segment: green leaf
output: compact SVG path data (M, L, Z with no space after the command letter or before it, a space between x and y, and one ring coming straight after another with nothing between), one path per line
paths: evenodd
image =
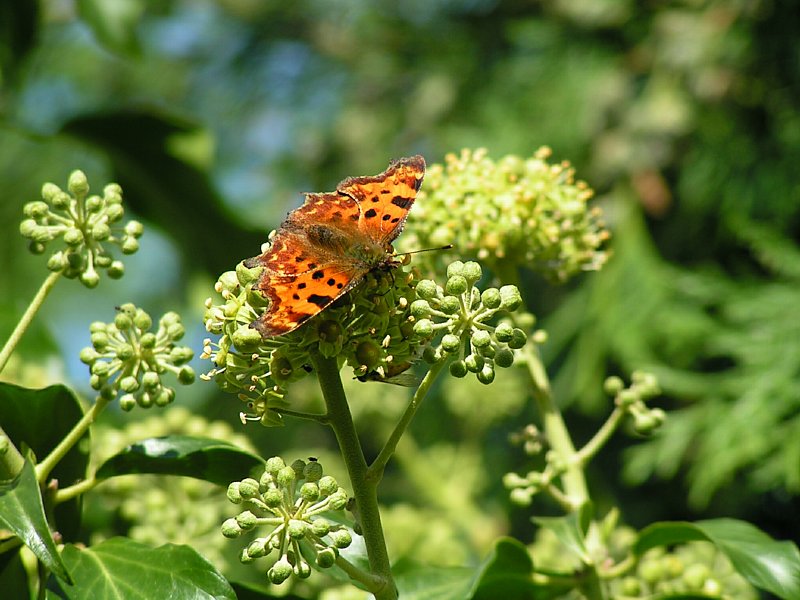
M126 538L114 538L83 550L70 544L65 547L63 557L73 576L75 583L68 586L60 583L60 590L67 598L74 599L103 598L108 600L121 599L130 600L160 598L180 599L187 598L224 598L234 600L236 596L227 581L210 563L190 547L167 544L154 549Z
M532 579L534 565L527 548L517 540L510 538L500 538L473 577L469 598L486 599L501 598L505 600L526 599L542 597L543 590L537 588Z
M15 479L9 482L0 483L0 523L20 537L41 562L61 579L70 580L70 576L58 552L46 519L42 499L33 464L26 459L23 469Z
M577 555L582 562L588 564L592 562L591 558L585 544L584 535L579 522L580 516L576 513L572 513L562 517L539 517L532 520L537 524L553 532L559 541L567 548Z
M399 570L395 570L395 579L400 597L404 600L462 600L470 597L475 569L464 567L437 567L414 565L408 565Z
M123 54L139 54L140 48L136 28L145 9L145 3L141 0L79 0L78 5L80 16L92 29L98 41L111 51Z
M730 560L733 566L748 582L781 598L790 599L800 598L800 551L795 543L788 541L777 541L747 522L730 519L718 519L695 522L667 522L654 524L642 530L633 551L639 555L656 546L669 545L698 540L709 540Z
M227 443L207 438L173 435L157 438L149 438L131 445L118 454L108 459L98 470L96 475L98 479L106 479L114 476L141 473L188 476L225 486L231 482L253 475L252 471L263 467L264 460Z
M56 385L41 389L30 389L0 381L0 421L6 434L19 450L29 447L38 459L42 459L55 448L84 414L81 404L70 389L62 385ZM89 432L61 459L50 474L50 478L58 480L61 489L85 478L88 462ZM74 539L81 524L78 499L57 505L54 525L66 540Z

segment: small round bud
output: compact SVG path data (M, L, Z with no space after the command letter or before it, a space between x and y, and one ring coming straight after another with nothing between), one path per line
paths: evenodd
M308 482L315 482L319 480L322 476L323 472L323 467L319 462L315 461L309 461L304 468L303 473L304 479Z
M246 531L251 529L256 526L257 522L257 517L250 511L244 511L235 517L237 523L242 530Z
M63 270L67 265L63 253L58 252L49 257L47 263L47 269L53 272L58 272Z
M245 499L256 498L259 494L259 484L255 479L251 478L244 478L239 484L239 492L242 498Z
M474 284L476 282L480 279L482 275L482 271L480 266L477 262L473 261L469 261L463 264L463 268L461 274L470 284Z
M140 237L142 235L144 227L141 223L135 220L130 220L132 221L127 222L124 228L125 233L129 236L136 238Z
M229 518L224 521L221 527L221 531L223 535L227 538L231 539L239 537L243 532L234 518Z
M308 531L308 526L306 522L301 520L295 519L290 519L287 528L287 532L290 538L297 540L305 537Z
M461 304L458 297L454 296L445 296L441 301L440 310L446 314L454 314L460 311L461 307Z
M502 302L500 291L496 288L488 288L482 292L481 296L481 300L483 304L486 308L492 309L496 309L500 307Z
M79 170L75 170L70 175L68 179L68 190L77 198L82 198L89 192L89 185L85 174Z
M494 361L497 366L501 368L507 368L513 365L514 359L514 352L507 348L498 349L494 358Z
M243 500L239 489L240 485L240 482L233 482L228 485L227 491L227 497L229 501L235 504L240 504Z
M331 526L330 522L324 518L318 518L313 521L311 526L311 530L313 534L319 537L323 537L329 533Z
M125 376L120 380L119 387L122 391L127 392L132 392L138 390L140 385L136 377L132 376Z
M451 278L455 276L463 276L464 270L464 263L460 261L455 261L447 266L447 277Z
M99 212L103 207L103 201L98 195L93 195L86 199L84 204L85 208L88 213L95 214Z
M291 467L285 467L277 473L276 478L278 484L283 487L287 487L293 484L295 480L296 476L295 470Z
M352 537L347 529L342 528L338 530L329 532L329 536L332 541L334 546L338 548L345 548L349 546L352 542Z
M467 356L464 361L467 369L473 373L477 373L484 367L485 361L481 356L473 353Z
M136 252L139 248L139 243L136 238L130 237L126 237L121 246L121 249L124 254L132 254Z
M294 470L296 479L303 479L303 472L305 468L306 464L302 459L297 459L292 463L291 468Z
M334 493L338 490L338 484L334 478L330 476L324 476L319 479L318 483L320 491L323 496L329 496Z
M274 488L265 491L262 495L262 498L266 506L270 508L275 508L281 505L283 501L283 495L279 489Z
M337 556L336 550L332 548L324 548L317 553L316 560L316 564L321 568L328 568L334 565L336 560Z
M297 577L301 579L307 579L311 574L311 569L310 565L306 562L301 558L294 567L294 572Z
M610 396L614 396L618 394L624 387L624 382L620 377L616 376L609 376L604 382L603 386L605 393Z
M512 339L508 341L509 347L513 349L519 349L523 347L527 341L527 336L524 331L518 328L513 329Z
M160 385L160 376L156 373L152 371L148 371L143 374L142 379L142 386L149 391L152 391Z
M272 457L267 460L265 467L265 471L270 474L274 476L282 469L286 466L282 458L278 457Z
M91 236L97 241L105 241L110 237L111 233L111 229L107 224L103 223L98 223L92 228L91 232Z
M263 538L254 540L254 541L248 545L246 551L249 557L254 559L263 557L267 555L271 550L271 548L268 548Z
M514 328L508 323L504 322L499 324L496 328L494 333L496 338L498 342L504 343L508 343L513 338L513 334Z
M412 316L416 319L420 319L428 316L431 312L431 308L429 302L425 300L419 299L411 303L410 308L410 312Z
M460 275L455 275L449 277L446 283L445 290L446 294L454 296L460 295L466 292L469 286L466 278Z
M131 316L126 312L121 311L116 314L114 321L114 324L117 329L121 331L125 331L131 328L133 324L133 320Z
M80 351L79 358L84 364L90 365L97 360L100 356L93 348L89 347L84 348Z
M134 324L139 330L144 331L148 330L152 325L152 319L144 310L138 309L135 314L133 321Z
M365 340L358 345L355 352L355 356L361 365L365 365L370 369L379 363L383 355L382 349L376 344L370 340Z
M426 279L421 281L417 284L415 291L418 297L425 300L430 300L435 299L438 295L438 287L434 281Z
M66 231L63 237L65 243L69 246L74 248L79 246L84 243L84 236L82 231L78 229L71 228Z
M190 366L186 365L180 369L178 373L177 378L180 383L184 385L188 385L194 382L195 378L195 372Z
M52 183L45 183L42 187L41 194L42 198L46 201L52 203L53 200L57 195L62 193L61 189L56 185Z
M81 283L86 287L91 289L95 287L99 284L100 278L96 271L92 270L81 273L80 278Z
M486 385L490 384L494 381L495 377L495 372L494 368L490 364L485 364L477 376L478 381Z
M271 583L276 585L280 585L290 577L293 571L292 566L285 555L268 570L267 575Z
M461 346L461 340L458 336L449 333L444 335L441 341L441 346L443 350L450 353L457 352Z
M347 504L348 500L347 494L340 488L337 492L329 496L329 508L332 510L341 510L345 508Z
M428 319L420 319L414 326L414 332L421 337L427 338L432 337L434 333L433 322Z
M319 486L315 483L311 482L307 482L302 485L300 491L300 496L305 500L309 502L315 502L320 498L320 493Z
M468 371L465 362L462 360L456 360L450 364L449 369L451 375L458 378L462 378L466 375Z
M501 307L508 311L514 311L522 305L522 297L517 287L513 285L504 285L499 290L501 298Z
M471 338L471 342L474 347L479 348L485 348L489 346L492 342L491 335L488 331L484 330L477 330L472 334Z
M108 276L112 279L120 279L124 274L124 265L120 260L112 261L107 270Z
M132 394L124 394L120 399L119 403L122 410L128 412L132 410L137 404L136 399Z
M122 218L124 214L124 210L120 204L116 203L109 203L106 208L105 213L107 217L109 222L113 223L118 221Z

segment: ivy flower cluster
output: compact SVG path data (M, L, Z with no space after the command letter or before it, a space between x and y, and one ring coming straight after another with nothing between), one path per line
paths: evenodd
M348 504L348 495L333 477L323 475L322 465L315 460L297 460L288 467L280 457L273 457L267 461L265 471L258 481L251 478L231 483L228 489L228 500L244 509L237 516L226 520L221 527L224 537L235 538L261 527L270 529L268 534L254 539L243 549L240 559L244 564L271 555L277 557L267 571L268 579L275 584L281 584L292 575L305 579L311 574L311 566L305 557L313 554L316 565L321 568L331 567L337 560L340 549L348 547L353 539L348 528L324 517L326 513L341 513Z
M634 371L631 376L631 385L626 388L621 378L614 376L607 378L604 384L604 389L609 396L614 396L615 405L631 416L634 431L641 435L650 435L666 421L666 412L658 407L652 408L648 407L645 402L661 393L658 383L654 375L640 371Z
M119 307L113 323L93 322L90 327L92 347L84 348L80 354L80 360L89 366L91 374L90 383L103 399L111 400L121 392L120 407L128 412L138 405L146 409L154 405L163 407L172 402L176 391L162 383L163 373L172 372L183 385L193 383L195 376L193 369L187 363L193 358L193 352L189 347L179 346L175 343L183 337L185 330L177 313L169 312L161 317L156 333L151 332L152 319L146 312L129 303Z
M24 208L25 219L20 223L20 233L30 241L28 249L37 254L43 254L50 243L60 238L66 247L55 250L46 263L51 271L63 273L66 277L79 279L86 287L93 288L99 283L100 277L98 270L105 270L109 277L116 279L122 277L124 270L123 262L112 258L107 245L117 245L123 254L132 254L138 250L139 244L138 239L143 233L142 223L131 220L123 226L119 224L125 214L122 205L122 190L118 184L108 184L103 190L103 195L89 195L89 186L85 173L76 169L68 178L68 193L52 183L45 183L42 189L42 200L27 203Z
M414 329L417 334L429 339L443 332L439 346L429 346L423 356L431 362L441 360L443 353L455 357L449 368L452 376L461 377L473 372L481 383L488 384L494 382L496 368L508 368L514 363L514 351L523 347L528 339L525 332L505 320L494 327L488 323L499 311L514 312L522 305L522 298L516 286L508 285L497 288L489 287L482 292L474 285L482 278L482 270L479 263L455 261L448 266L445 288L441 287L431 280L420 281L416 288L418 299L411 304L411 314L415 319Z
M547 162L551 152L549 148L541 148L530 159L509 155L496 162L489 158L485 149L463 150L460 155L448 154L444 164L431 165L413 211L409 215L405 233L398 242L403 251L453 244L463 258L477 259L495 274L512 267L534 268L553 281L562 282L582 271L599 269L607 260L607 253L600 248L609 237L598 208L588 208L587 203L594 193L583 181L575 181L573 168L566 162L554 165ZM435 272L440 257L429 255L422 259L430 262L428 270Z
M318 352L327 357L337 357L351 366L357 378L383 380L410 366L419 353L423 339L415 334L409 306L415 298L413 274L401 266L390 271L376 270L368 274L356 288L302 326L289 334L265 340L250 325L266 308L267 302L261 293L253 290L261 268L248 269L241 262L235 271L223 273L214 287L224 302L216 305L210 297L206 302L205 324L208 332L221 336L216 342L205 340L202 357L213 360L214 367L204 378L213 379L226 391L237 393L247 406L243 419L259 419L263 425L279 425L282 417L274 409L285 405L284 396L289 385L311 372L311 352Z

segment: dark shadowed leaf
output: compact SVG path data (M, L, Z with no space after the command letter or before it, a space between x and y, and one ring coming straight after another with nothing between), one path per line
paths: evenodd
M225 486L233 481L254 475L253 471L263 467L265 461L226 442L205 438L175 435L143 440L127 447L123 451L107 460L96 473L99 480L121 475L141 473L188 476Z

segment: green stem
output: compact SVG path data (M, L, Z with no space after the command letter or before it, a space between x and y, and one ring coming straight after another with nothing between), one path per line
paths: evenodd
M81 438L103 410L104 410L113 399L106 399L99 395L96 401L81 419L51 452L51 453L36 466L37 481L44 484L51 471L69 451Z
M335 564L353 580L361 583L370 590L380 586L385 582L380 578L359 568L340 556L336 557Z
M577 454L580 465L585 467L588 463L606 443L610 438L619 425L627 412L617 406L606 421L590 440L581 449Z
M0 352L0 373L4 369L11 355L33 319L35 315L54 286L61 276L61 272L51 272L42 284L15 328Z
M393 455L402 436L431 387L447 362L444 357L432 366L421 382L410 402L379 454L369 467L367 473L368 480L377 484L381 480L386 465Z
M397 600L397 590L392 577L391 568L382 528L377 498L377 482L367 480L367 465L353 421L341 381L338 364L335 358L325 358L318 354L312 354L312 359L327 408L329 422L334 431L349 475L358 512L371 572L376 578L370 590L377 600Z
M297 411L290 409L278 407L273 407L269 409L281 415L302 419L314 421L323 424L329 424L329 419L327 415L302 412L303 411Z
M59 504L68 501L89 491L98 485L103 480L98 480L93 476L65 488L57 490L54 497L54 504Z
M0 426L0 437L5 438L5 448L0 454L0 480L6 480L14 478L21 472L24 465L24 459L22 455L8 436Z
M537 347L530 341L525 347L526 362L533 387L533 397L541 416L546 437L551 447L559 456L566 466L562 479L566 496L571 506L576 510L589 501L589 494L581 463L561 414L553 399L549 381Z

